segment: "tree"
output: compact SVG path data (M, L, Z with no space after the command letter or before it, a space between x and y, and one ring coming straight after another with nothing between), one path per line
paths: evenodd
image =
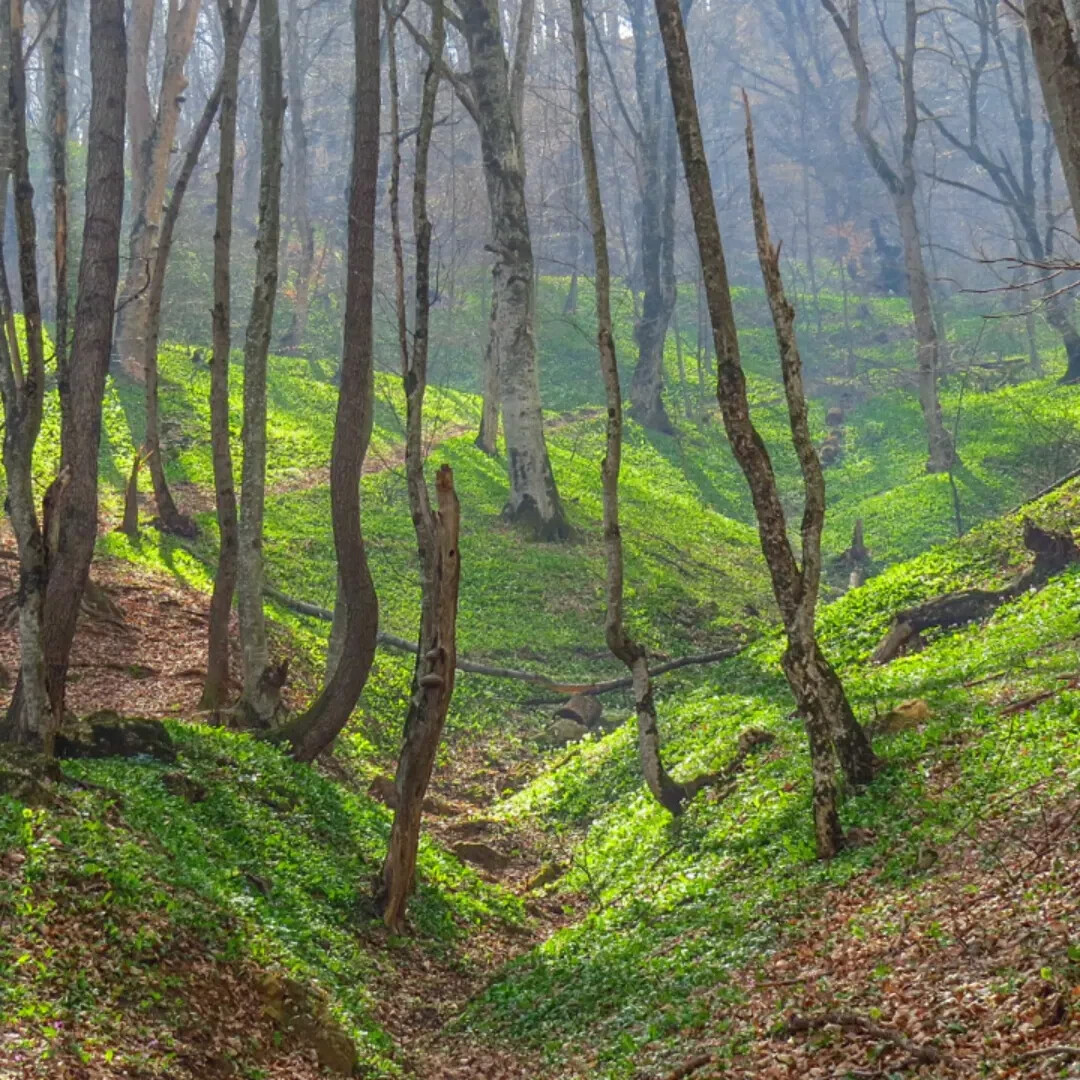
M392 828L377 899L388 928L401 932L407 900L413 890L422 808L453 692L456 662L456 622L460 574L459 537L460 509L449 465L440 468L436 477L437 511L432 508L424 471L423 406L427 383L430 298L431 226L427 204L428 161L439 82L438 64L444 53L445 25L441 0L433 0L430 40L432 57L424 77L415 151L413 202L415 241L415 313L411 347L406 308L404 261L399 209L401 159L395 16L389 20L388 43L392 143L391 206L398 327L406 405L406 471L410 507L416 533L421 573L421 621L416 663L395 783L397 797Z
M242 34L240 0L217 0L224 41L221 80L219 155L216 190L213 272L212 342L210 404L211 442L217 520L219 532L219 552L209 613L207 671L200 701L201 709L217 710L225 703L228 690L230 649L229 623L237 572L238 519L230 435L229 406L229 366L231 342L231 250L236 147L237 101Z
M918 17L915 0L904 0L905 32L903 53L896 57L902 89L904 122L899 160L896 164L890 163L870 125L871 76L860 36L860 0L848 0L847 16L842 15L833 0L822 0L823 6L832 18L845 44L857 81L857 98L854 120L854 130L872 167L892 197L901 233L910 299L916 332L920 403L927 431L929 451L927 467L930 472L947 472L955 461L955 450L943 422L938 391L938 373L940 365L940 345L922 246L916 202L917 178L915 151L919 123L915 91L916 36Z
M309 762L329 747L347 723L368 677L375 654L378 630L378 604L361 530L360 483L374 417L374 347L373 320L375 245L375 221L379 174L380 61L380 0L354 0L354 45L353 142L348 211L348 242L344 332L340 385L330 466L331 511L338 571L338 608L344 612L340 662L332 666L325 687L308 710L282 727L274 737L290 746L295 758Z
M111 352L115 300L119 276L119 250L124 191L124 141L126 46L122 0L90 0L90 54L91 100L88 120L84 223L75 310L74 333L67 375L59 384L62 408L60 483L52 487L53 501L46 509L49 559L43 633L48 695L53 717L62 718L69 657L82 597L85 590L97 534L98 478L97 468L105 384ZM26 686L18 688L11 704L12 720L19 715Z
M0 102L0 207L7 208L8 178L14 173L17 239L26 318L26 363L22 360L17 336L6 331L14 325L5 266L0 258L0 295L5 309L0 315L0 383L5 419L3 450L8 505L19 556L18 622L20 649L21 708L10 715L3 736L9 740L40 746L49 754L60 714L52 710L47 692L43 631L49 556L36 508L33 486L33 453L41 426L45 385L45 370L40 315L37 311L36 244L26 131L26 88L23 64L23 10L20 0L5 0L0 6L0 85L10 89Z
M992 185L992 190L940 174L935 178L1005 209L1010 214L1019 258L1042 268L1055 254L1054 214L1048 200L1040 216L1040 186L1047 195L1051 187L1052 152L1042 155L1042 170L1036 169L1035 127L1031 88L1029 44L1022 29L1017 29L1011 46L995 0L973 0L968 15L978 31L978 48L960 48L947 34L944 39L952 64L963 69L967 93L964 128L955 126L920 102L920 106L949 145L963 154ZM1070 316L1070 297L1060 292L1045 273L1040 271L1047 321L1061 335L1068 361L1063 383L1080 378L1080 337ZM1008 116L1015 130L1017 154L1012 156L1005 145L998 111L987 109L985 76L993 59L1005 87ZM986 144L987 126L996 134L991 146Z
M129 62L127 76L128 118L131 153L132 224L130 229L127 272L119 306L117 348L122 368L131 377L141 382L146 376L142 363L154 256L164 205L170 159L187 81L183 70L192 47L201 0L167 0L161 80L156 108L152 107L148 85L148 71L156 0L132 0L129 36ZM161 478L154 482L156 492Z
M807 730L813 768L815 831L819 856L829 857L842 845L831 759L834 749L850 782L863 784L873 777L876 763L869 741L854 717L841 682L816 642L814 618L821 574L821 533L824 517L824 480L809 432L799 357L793 334L794 314L782 293L776 253L769 242L760 192L752 193L759 250L777 336L792 435L801 466L806 493L802 527L802 565L797 562L787 535L786 520L768 450L751 419L722 241L698 112L688 44L679 0L656 0L669 80L716 349L718 374L717 393L729 442L751 490L761 544L784 625L788 644L782 664ZM748 124L748 151L755 182L753 146Z
M457 21L468 46L471 68L468 78L446 71L456 92L479 129L491 224L491 247L494 253L493 284L493 362L498 364L498 382L507 451L510 488L506 517L526 527L538 540L568 539L571 530L557 490L544 437L534 329L535 269L525 190L525 168L521 128L515 112L523 66L519 62L510 72L503 40L498 5L491 0L456 0L460 17ZM430 54L431 47L407 20L405 24ZM492 431L490 417L486 418L485 439Z
M597 342L607 407L606 447L602 467L604 531L606 554L606 603L605 634L609 649L631 671L638 726L639 755L646 784L657 801L674 815L679 814L688 791L670 778L661 759L658 720L645 649L627 633L623 616L624 566L619 517L619 484L622 438L622 399L611 312L610 285L611 279L604 209L601 195L592 124L589 67L583 0L571 0L572 25L577 74L576 78L579 143L583 160L586 194L593 239L597 320Z
M276 712L287 666L271 665L263 605L264 570L263 539L267 445L267 365L277 290L281 192L282 136L285 101L283 97L281 39L277 0L259 0L260 30L260 94L261 169L254 291L244 346L244 371L241 493L238 534L237 595L243 663L242 724L261 728L270 725Z

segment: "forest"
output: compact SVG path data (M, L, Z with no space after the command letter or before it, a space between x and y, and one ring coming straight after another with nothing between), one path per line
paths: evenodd
M302 1080L338 1076L402 1080L886 1080L1080 1077L1080 1L1037 0L0 0L0 491L0 1080Z

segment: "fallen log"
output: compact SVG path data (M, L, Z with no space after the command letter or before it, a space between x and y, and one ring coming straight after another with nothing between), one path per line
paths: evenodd
M874 664L884 664L921 642L921 635L925 630L960 626L987 618L1000 606L1028 591L1042 588L1050 578L1080 559L1080 551L1070 533L1045 530L1026 518L1024 524L1024 546L1035 556L1034 564L1010 584L999 590L969 589L937 597L897 614L889 631L870 657Z
M479 663L459 656L456 665L457 670L489 677L526 682L560 694L594 696L632 687L632 678L628 676L594 683L584 683L559 680L540 673ZM656 676L686 667L715 663L734 657L743 649L741 645L670 660L650 668L650 675ZM333 612L329 609L295 598L267 584L263 590L267 596L296 613L328 622L333 620ZM416 655L419 646L414 642L380 630L377 641L382 646Z

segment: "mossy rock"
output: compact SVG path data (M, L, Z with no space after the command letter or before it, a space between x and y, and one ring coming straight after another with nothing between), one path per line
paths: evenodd
M109 710L93 714L64 727L56 736L56 757L68 759L83 758L145 758L171 763L177 759L176 749L164 724L159 720L140 718L124 718Z
M37 808L54 808L62 802L53 784L63 778L58 765L32 749L16 745L0 745L0 795L6 795L27 806Z

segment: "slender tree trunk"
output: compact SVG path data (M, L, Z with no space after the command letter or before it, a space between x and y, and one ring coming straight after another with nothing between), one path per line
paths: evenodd
M287 23L287 78L291 141L290 153L292 212L300 243L300 256L295 275L295 291L291 321L282 342L285 347L296 348L303 344L306 334L315 266L315 232L308 206L309 196L309 147L304 115L304 54L299 27L300 11L298 0L289 0Z
M475 97L474 115L479 127L492 224L492 245L496 254L493 275L500 390L510 483L506 517L527 527L538 539L557 540L569 538L570 528L557 491L544 437L534 330L534 261L525 193L525 172L520 132L515 123L506 57L496 9L488 0L461 0L460 6L472 67L472 86Z
M611 315L609 254L592 125L588 53L582 0L571 0L576 76L579 141L584 167L585 185L593 238L598 350L607 403L606 453L602 463L604 530L607 569L605 634L610 651L631 671L637 718L639 753L643 776L652 795L673 815L680 814L687 791L669 776L662 762L657 713L644 648L627 633L623 616L624 563L619 520L619 483L622 437L622 398Z
M497 325L498 321L497 295L493 275L488 334L483 367L482 409L481 422L475 445L489 456L494 456L498 448L500 380Z
M400 132L394 20L388 29L393 157L391 185L391 206L399 335L406 406L406 470L410 507L416 534L421 571L422 610L418 653L396 778L397 804L378 898L387 927L399 933L403 926L407 900L413 889L423 805L453 693L456 665L456 625L460 571L459 542L460 510L451 468L445 464L436 475L437 513L432 511L424 471L423 412L429 345L431 224L427 206L428 162L445 36L442 0L435 0L432 16L431 47L433 57L424 75L414 168L413 219L415 234L415 325L410 348L407 320L404 265L399 209L400 171Z
M373 303L374 295L375 221L378 187L380 92L380 0L354 0L355 82L353 100L353 143L348 220L348 239L343 356L330 471L331 507L339 580L338 605L344 607L345 629L341 641L341 657L323 690L307 712L283 727L275 737L290 744L294 757L308 762L330 747L350 717L370 672L376 649L378 626L378 602L366 555L360 519L360 484L364 459L370 440L374 410Z
M242 483L240 502L237 594L243 662L243 692L240 723L254 727L270 726L278 707L286 668L271 666L262 599L264 582L263 534L267 448L267 364L277 289L280 224L283 107L280 25L277 0L259 0L260 56L261 173L254 291L244 347L244 403Z
M119 272L119 251L124 189L124 142L126 43L122 0L90 0L90 49L91 95L85 189L86 206L68 383L69 403L61 433L61 474L67 480L52 512L56 522L57 542L49 545L51 555L44 618L44 646L50 702L54 717L62 717L69 655L96 540L98 500L98 459L104 391L112 343L113 315Z
M147 0L135 0L132 9L131 65L129 71L128 92L131 121L132 221L128 249L128 267L120 300L116 338L122 370L140 382L146 374L141 361L144 354L154 254L164 206L170 158L187 81L183 71L193 43L201 0L167 0L165 46L157 108L151 109L147 82L153 7Z
M0 386L4 409L3 458L7 490L7 507L16 539L19 560L18 621L20 664L18 703L0 726L0 738L40 747L51 753L55 722L47 696L43 638L43 617L47 583L48 557L35 505L32 462L42 418L45 374L40 332L36 348L28 348L26 368L17 353L18 341L0 332ZM0 5L0 85L11 89L0 101L0 206L6 207L9 176L17 160L16 173L22 172L27 160L25 112L25 83L22 71L22 11L18 0L4 0ZM20 232L34 220L30 188L16 179L16 197L28 205L15 218ZM0 275L5 306L10 305L5 266L0 259ZM24 246L33 243L33 237L19 236L20 264ZM2 314L5 324L11 316L10 309ZM22 111L22 119L12 114ZM32 326L27 322L28 338Z
M163 217L156 247L151 257L152 269L148 293L144 340L134 343L143 349L143 365L145 376L146 426L144 457L149 469L158 515L158 525L162 531L192 538L198 533L193 519L179 511L168 487L161 450L158 414L158 353L162 305L166 274L176 225L186 191L197 164L203 146L222 100L224 72L219 78L198 122L190 135L180 170ZM248 0L240 28L241 40L245 35L255 7L255 0Z
M207 672L199 708L213 711L224 706L228 693L230 660L229 623L237 572L238 520L230 436L229 395L229 371L231 340L231 250L235 169L238 82L241 43L240 0L218 0L224 43L219 131L219 163L216 186L216 212L214 244L210 410L212 455L219 540L219 553L209 614Z
M41 17L48 19L42 44L46 66L45 89L45 116L52 187L53 267L55 296L54 313L54 347L59 383L67 382L68 320L69 303L67 154L68 122L66 59L67 37L67 0L54 0L53 4L40 3Z
M785 516L769 454L751 419L711 178L699 120L688 43L678 0L656 0L682 155L717 351L719 400L729 441L751 490L763 550L788 636L789 648L785 668L806 723L816 777L814 815L819 856L830 857L842 842L834 793L824 781L831 772L827 743L832 742L850 779L859 782L873 777L875 760L868 741L850 713L831 715L811 677L799 678L808 666L800 659L813 635L813 621L821 570L820 540L824 517L824 481L809 430L800 361L793 331L794 313L784 296L777 253L770 242L757 180L747 105L747 145L750 162L751 190L760 260L777 336L792 436L803 474L806 497L802 526L802 567L797 564L788 539ZM812 708L808 695L816 696Z

